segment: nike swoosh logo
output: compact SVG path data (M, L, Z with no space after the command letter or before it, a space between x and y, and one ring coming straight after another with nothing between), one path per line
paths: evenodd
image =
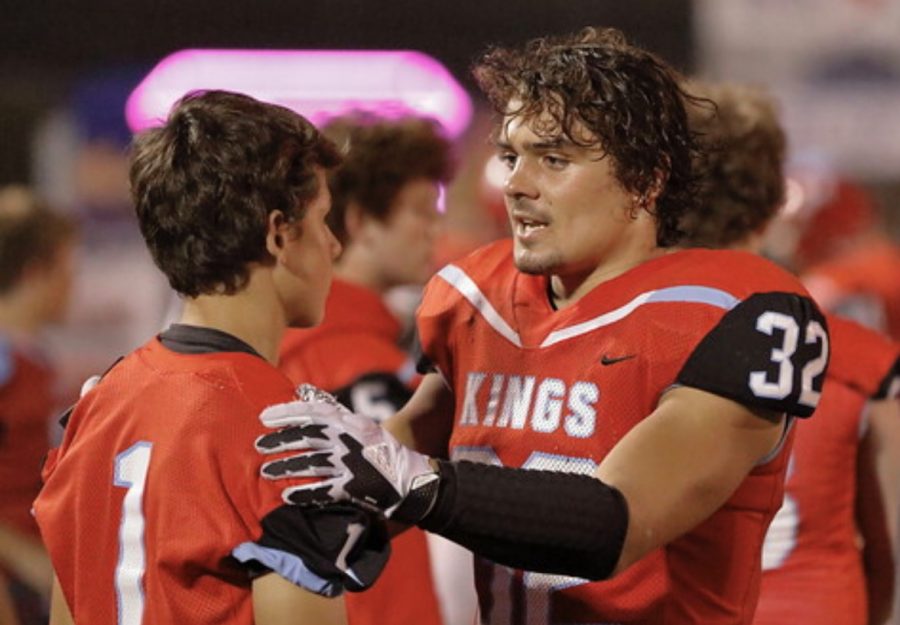
M602 365L610 365L635 358L638 355L632 354L619 357L611 357L605 354L604 354L600 361Z

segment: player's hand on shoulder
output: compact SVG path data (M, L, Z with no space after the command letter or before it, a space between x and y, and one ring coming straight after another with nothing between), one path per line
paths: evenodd
M263 454L283 454L278 458L264 464L261 470L263 477L270 479L295 478L322 478L308 484L287 486L282 494L286 502L303 505L325 505L342 501L349 501L398 521L413 523L424 517L436 497L438 476L427 457L403 446L390 434L368 417L355 414L342 405L331 395L310 385L303 385L298 390L298 400L268 407L259 415L263 425L275 431L257 438L256 449ZM284 452L298 452L285 457Z

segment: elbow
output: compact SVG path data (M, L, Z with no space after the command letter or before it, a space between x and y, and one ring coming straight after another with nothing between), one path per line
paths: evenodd
M629 523L626 534L618 560L612 572L608 577L613 578L630 568L632 565L641 560L652 551L657 544L654 531L647 528L642 528L633 523Z

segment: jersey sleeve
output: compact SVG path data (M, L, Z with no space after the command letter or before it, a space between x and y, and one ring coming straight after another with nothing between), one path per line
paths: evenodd
M677 383L723 396L750 407L782 412L799 417L810 417L818 403L829 360L829 338L826 320L810 298L793 293L770 292L753 294L729 310L703 337L687 359L677 377Z
M853 388L867 397L878 400L896 396L900 389L900 382L895 382L900 376L900 345L881 333L864 326L850 319L834 315L827 315L832 347L832 353L828 375Z
M440 372L448 381L452 378L453 362L452 351L453 331L456 324L457 310L454 304L459 301L459 294L440 277L434 276L424 290L422 300L416 315L416 325L418 345L420 352L417 362L418 373Z

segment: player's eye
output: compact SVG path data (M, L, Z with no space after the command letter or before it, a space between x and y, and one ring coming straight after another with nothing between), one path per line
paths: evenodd
M568 159L558 155L548 154L543 157L544 163L552 169L562 169L572 162Z
M515 167L517 156L511 152L506 151L498 153L497 158L507 169L511 170Z

